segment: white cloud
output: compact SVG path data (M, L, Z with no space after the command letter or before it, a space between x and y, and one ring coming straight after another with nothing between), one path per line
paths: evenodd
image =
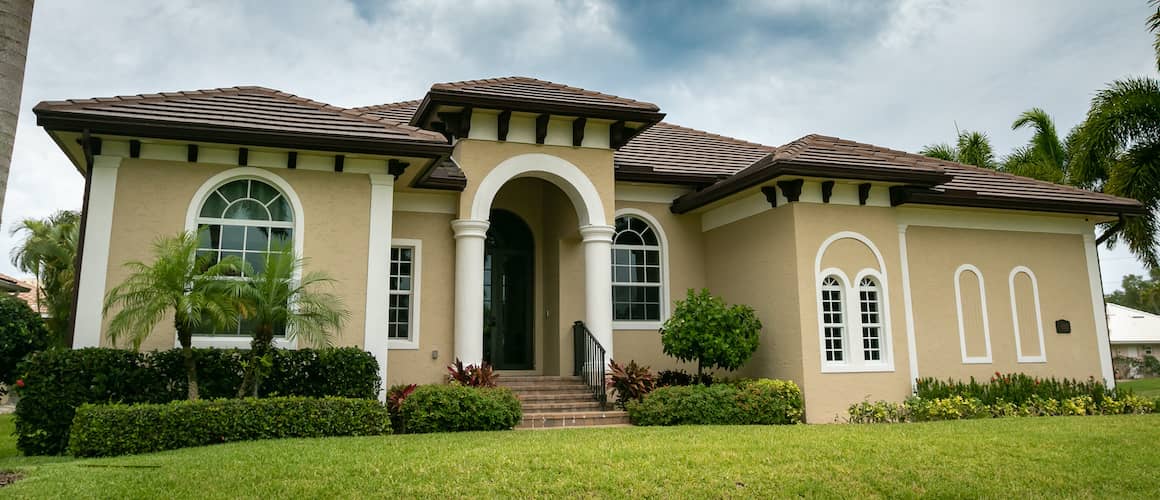
M794 33L750 28L730 44L713 46L687 32L668 33L656 26L645 33L626 28L629 11L606 1L487 1L366 3L358 5L340 1L264 2L198 1L190 0L102 2L75 0L37 3L21 118L0 239L0 251L14 245L7 228L18 219L81 205L81 178L43 131L35 127L31 107L40 100L251 84L266 85L338 105L352 106L417 98L434 82L523 74L656 102L678 123L776 145L814 131L909 150L952 137L955 125L990 132L1000 152L1026 141L1027 133L1008 130L1017 113L1035 105L1049 110L1064 130L1081 119L1093 92L1114 78L1154 72L1151 41L1142 24L1149 11L1144 2L1025 1L960 3L905 1L886 6L853 2L814 3L791 0L739 4L730 8L742 25L749 17L791 25L799 18L804 28ZM1123 272L1139 272L1140 266L1121 249L1104 257L1105 283L1117 283ZM0 259L0 273L15 273L6 259Z

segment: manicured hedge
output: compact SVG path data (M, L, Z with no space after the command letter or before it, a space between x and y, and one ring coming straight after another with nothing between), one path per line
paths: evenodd
M716 425L767 425L800 423L803 415L803 402L800 389L791 381L760 379L723 384L662 387L651 392L641 402L630 401L627 406L630 419L634 425L686 425L693 424Z
M85 403L162 403L184 399L186 394L186 377L179 350L146 353L104 348L90 348L78 350L53 350L37 353L27 358L18 368L23 384L16 413L17 446L25 455L48 455L66 452L75 409ZM333 396L374 399L379 386L377 363L371 355L356 348L317 349L274 350L272 374L263 381L261 395L318 397ZM200 395L205 399L234 397L241 381L246 351L209 349L195 349Z
M0 292L0 383L11 387L18 378L17 365L29 354L46 349L49 345L49 333L44 321L39 314L31 309L27 303L13 295ZM0 386L0 396L4 396L5 388Z
M432 384L418 387L403 400L400 409L400 417L403 427L400 432L417 433L501 430L510 429L519 423L522 417L522 409L518 399L508 388L477 388L451 384L445 385Z
M1143 414L1155 412L1158 402L1130 394L1120 394L1101 397L1098 401L1090 395L1069 396L1062 399L1046 398L1034 394L1019 403L999 400L989 404L978 398L958 395L930 399L914 396L900 403L887 401L865 401L851 405L848 409L848 421L852 423L896 423L986 418L1041 416L1065 416Z
M181 401L162 404L85 404L78 408L70 434L69 451L76 457L113 456L144 453L229 442L298 437L359 436L388 434L390 430L389 416L384 406L377 401L364 399L279 397L278 398L200 401L195 402Z

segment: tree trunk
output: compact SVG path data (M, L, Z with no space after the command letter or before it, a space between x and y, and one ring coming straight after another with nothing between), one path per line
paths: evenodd
M191 341L191 332L179 324L177 326L177 334L182 350L184 367L186 371L188 388L187 397L189 401L195 401L199 399L199 392L197 378L196 361L192 350Z
M34 0L0 0L0 212L3 211L4 198L18 120L30 30L34 4Z
M251 344L251 350L242 383L238 390L237 396L239 399L248 396L257 398L263 374L265 359L271 350L273 337L273 329L259 326L256 330Z

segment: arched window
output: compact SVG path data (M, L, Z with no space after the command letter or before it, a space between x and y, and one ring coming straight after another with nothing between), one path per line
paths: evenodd
M821 305L825 361L830 362L844 362L844 336L845 324L843 316L843 285L835 276L827 276L821 283Z
M633 215L620 215L615 220L615 233L612 248L613 321L657 322L662 320L663 297L661 241L656 230L644 218Z
M260 180L247 178L230 181L217 188L202 201L196 221L199 234L198 257L208 257L212 263L233 256L243 259L257 272L263 271L267 254L273 251L292 248L293 239L294 215L290 204L280 190ZM208 333L215 335L241 335L249 329L243 323L234 331Z
M882 331L881 310L879 286L875 280L869 277L864 277L859 284L859 302L861 326L863 359L867 361L882 361Z

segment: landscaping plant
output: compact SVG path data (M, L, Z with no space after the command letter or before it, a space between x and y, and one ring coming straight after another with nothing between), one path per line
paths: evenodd
M49 333L42 318L22 300L13 295L0 294L0 385L0 396L4 395L5 387L12 387L18 379L17 365L29 354L46 349L50 344Z
M110 310L117 309L109 322L107 332L109 340L115 343L125 338L135 350L149 335L155 326L172 313L178 341L181 346L187 379L187 397L190 401L199 399L197 368L192 349L192 335L199 331L207 332L230 327L237 324L236 298L238 294L239 281L225 278L238 275L243 264L242 260L232 256L215 263L209 257L197 255L198 237L194 232L184 232L172 237L158 239L153 245L154 261L149 264L137 261L127 263L128 278L108 292L102 314L108 318Z
M386 405L389 412L393 428L401 432L403 428L402 422L401 411L402 404L406 398L412 394L418 388L417 384L398 384L389 388L387 392L387 401Z
M499 375L495 373L492 366L488 362L483 362L479 365L470 364L465 366L457 357L455 362L447 367L449 381L455 384L470 387L496 387Z
M455 384L432 384L418 387L402 401L400 408L402 432L415 433L502 430L511 429L519 423L522 417L521 403L510 389L499 387L472 387Z
M629 400L639 401L657 386L648 367L637 365L634 360L625 365L621 365L614 360L610 360L611 373L609 375L607 385L616 391L616 405L623 409Z
M695 384L706 385L712 385L714 380L711 374L694 375L682 370L661 370L656 377L656 387L679 386L686 386Z
M797 385L790 381L764 379L740 381L735 383L721 383L710 386L697 385L664 387L658 388L639 401L629 401L626 406L633 425L767 425L800 423L804 414L801 392Z
M683 361L697 361L697 378L704 376L704 368L719 368L732 371L743 365L757 349L762 324L751 307L744 305L726 305L724 301L703 288L698 294L689 289L685 300L677 301L672 315L661 328L661 337L664 353Z
M19 222L11 231L13 235L23 234L24 240L12 251L12 263L20 270L34 275L37 281L36 302L45 314L45 321L49 337L49 345L53 347L71 347L70 324L74 292L76 255L80 221L80 212L63 210L42 219L27 218Z
M315 271L296 278L297 271L303 267L304 259L296 257L289 247L266 254L261 268L256 270L245 264L243 270L244 280L239 281L237 303L243 329L249 332L252 338L250 352L245 367L245 373L237 394L238 398L245 396L258 397L260 386L272 367L273 340L277 336L283 336L288 340L299 339L317 347L329 346L331 333L340 329L350 313L342 306L341 297L318 288L331 285L335 282L325 274Z

